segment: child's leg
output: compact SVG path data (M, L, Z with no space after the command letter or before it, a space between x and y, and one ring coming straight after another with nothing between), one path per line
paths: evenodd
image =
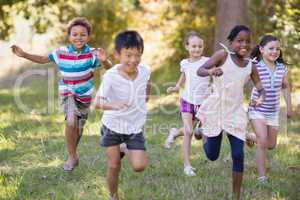
M217 159L219 156L221 146L222 136L222 131L218 136L214 137L209 137L203 136L203 145L204 151L206 155L206 156L209 160L213 161L217 160Z
M130 137L129 135L125 142L128 150L128 158L130 163L133 168L134 171L139 172L143 171L147 166L148 164L148 159L146 154L145 141L144 137L143 132L140 133L131 135Z
M176 133L172 136L174 136L174 139L180 136L183 136L184 134L184 127L180 127L182 128L177 129Z
M148 159L145 150L128 150L128 158L130 163L132 167L135 172L140 172L144 171L148 164Z
M74 114L76 113L68 112L66 118L65 129L66 143L68 154L69 155L68 158L67 163L69 163L71 165L75 163L78 159L76 151L76 148L79 135L78 134L78 125L77 116Z
M243 176L244 164L244 142L234 136L228 134L228 138L230 142L231 147L232 165L232 182L233 194L234 194L236 199L240 199L240 194Z
M107 172L106 177L108 185L109 192L111 197L113 197L116 199L118 199L118 182L119 174L121 166L120 152L120 148L119 145L114 145L116 146L111 146L106 148L107 166Z
M278 127L274 126L267 126L268 132L268 149L274 149L276 147L277 143L277 139Z
M266 154L266 150L268 147L268 130L264 120L258 119L252 119L251 122L257 137L256 159L256 165L259 177L265 176L265 164Z
M171 128L169 131L168 137L166 138L164 146L168 149L171 148L171 144L175 141L173 140L180 136L184 136L183 135L184 128L182 127L179 129L175 128Z
M193 128L193 116L191 113L183 112L182 114L182 118L184 126L184 130L183 147L183 152L184 162L184 166L191 166L190 161L190 155L191 143Z

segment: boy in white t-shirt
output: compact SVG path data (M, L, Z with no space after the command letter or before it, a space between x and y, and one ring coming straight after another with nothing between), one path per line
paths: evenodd
M190 159L190 150L194 124L197 111L203 101L210 93L209 87L210 81L210 77L198 77L197 72L198 68L204 64L209 58L202 56L204 45L202 40L197 32L191 31L186 36L184 45L189 54L189 58L183 59L180 63L180 67L181 75L175 87L170 87L167 89L167 93L179 91L181 85L185 83L184 91L182 93L180 97L180 110L184 127L183 128L184 135L183 144L184 170L184 174L187 176L196 176L195 169L191 166ZM165 143L165 147L169 148L175 137L179 135L181 131L179 129L177 132L170 128L170 133Z
M123 31L116 36L115 43L115 54L120 63L114 66L103 75L103 79L100 87L97 93L95 107L104 110L102 118L101 139L101 146L106 147L107 165L107 179L110 195L110 199L118 200L118 179L121 165L120 144L125 143L128 150L128 159L134 171L139 172L143 171L148 164L148 159L145 150L145 141L143 131L147 113L146 104L150 91L150 70L146 67L140 64L142 54L144 49L142 37L135 31Z

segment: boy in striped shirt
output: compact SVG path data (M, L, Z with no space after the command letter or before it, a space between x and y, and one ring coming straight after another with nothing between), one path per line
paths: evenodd
M42 64L54 62L58 67L61 78L59 82L59 95L61 99L61 102L65 115L66 128L65 126L66 143L68 154L68 158L63 167L64 171L72 171L79 163L79 158L76 152L77 146L83 131L83 127L88 116L90 103L91 103L94 83L93 78L93 71L102 63L106 69L111 67L111 63L107 58L105 51L102 49L91 48L87 43L89 42L91 33L91 24L84 18L75 18L70 23L67 30L70 44L58 48L46 56L30 54L24 51L19 47L15 45L11 47L14 54L34 62Z

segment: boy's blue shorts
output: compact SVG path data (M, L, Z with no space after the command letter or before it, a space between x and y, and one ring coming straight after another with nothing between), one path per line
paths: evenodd
M108 147L123 144L121 143L125 143L127 147L127 149L132 150L146 150L145 145L145 140L143 132L142 132L135 134L121 134L113 131L108 128L104 125L102 125L101 132L102 137L101 135L100 145L104 147Z

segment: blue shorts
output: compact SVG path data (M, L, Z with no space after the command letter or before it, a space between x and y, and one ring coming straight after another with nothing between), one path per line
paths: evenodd
M102 125L101 132L101 138L100 145L104 147L108 147L123 144L121 143L125 143L127 147L127 149L132 150L146 150L145 145L145 140L143 132L142 132L135 134L121 134L113 131L108 128L104 125Z

